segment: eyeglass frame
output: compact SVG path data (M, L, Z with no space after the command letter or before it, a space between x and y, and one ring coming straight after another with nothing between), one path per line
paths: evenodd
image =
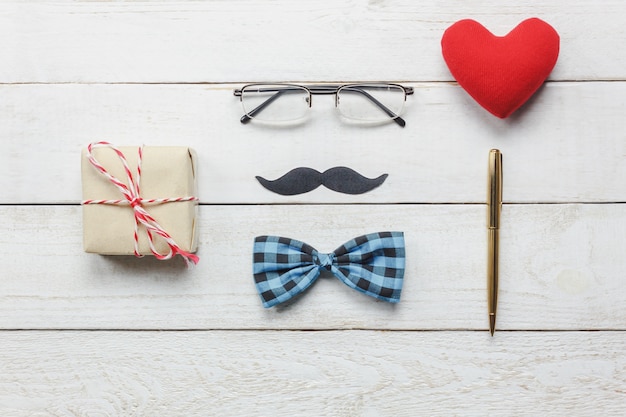
M382 82L380 83L357 83L334 85L317 84L311 85L303 85L287 83L254 83L245 85L242 87L233 91L234 96L240 97L240 102L243 102L243 93L246 88L250 87L267 85L271 86L290 87L294 87L304 90L308 93L308 107L312 107L312 95L335 95L335 107L338 107L338 94L343 88L358 87L396 87L401 89L404 93L404 101L406 101L406 96L414 94L414 88L403 86L399 84ZM243 115L240 120L241 124L246 124L252 120L255 114L261 111L278 98L287 90L281 90L269 98L254 109ZM392 120L402 127L406 125L405 120L388 108L374 97L365 91L359 90L352 91L359 91L369 100L390 116Z

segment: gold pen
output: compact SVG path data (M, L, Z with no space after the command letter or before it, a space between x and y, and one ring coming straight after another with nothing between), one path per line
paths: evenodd
M488 202L487 200L488 214L488 270L487 274L488 302L488 309L490 332L493 337L495 329L498 290L499 258L499 236L500 218L502 202L502 153L496 149L491 149L489 155Z

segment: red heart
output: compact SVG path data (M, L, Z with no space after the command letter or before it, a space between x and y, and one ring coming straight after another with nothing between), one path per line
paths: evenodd
M478 22L468 19L456 22L445 31L441 41L443 56L450 71L459 84L482 106L497 117L506 118L526 102L542 84L555 66L559 52L559 36L552 26L537 18L531 18L522 22L505 36L499 37L494 35Z

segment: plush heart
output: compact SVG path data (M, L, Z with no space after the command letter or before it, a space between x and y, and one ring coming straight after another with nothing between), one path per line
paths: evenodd
M532 18L523 21L505 36L499 37L494 35L478 22L468 19L456 22L445 31L441 41L443 57L455 79L480 105L497 117L506 118L526 102L542 84L555 66L559 52L559 35L548 23L536 18Z

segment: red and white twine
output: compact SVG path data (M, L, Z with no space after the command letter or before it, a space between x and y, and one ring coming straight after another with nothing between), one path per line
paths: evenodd
M141 197L140 192L141 167L143 155L143 146L138 148L137 174L135 178L129 167L125 156L120 150L110 143L102 141L88 144L88 159L92 165L112 183L118 188L125 199L109 200L86 200L82 202L83 205L92 204L125 205L129 205L133 210L135 219L134 230L134 255L141 258L138 247L138 235L139 223L145 227L151 252L158 260L167 260L176 255L181 255L188 265L198 263L199 257L180 248L173 239L145 209L143 205L193 201L198 201L197 197L192 196L169 198L145 199ZM97 147L107 147L112 149L118 156L123 166L127 179L127 185L113 176L94 158L92 150ZM159 236L167 243L169 250L166 254L159 253L155 247L153 234Z

